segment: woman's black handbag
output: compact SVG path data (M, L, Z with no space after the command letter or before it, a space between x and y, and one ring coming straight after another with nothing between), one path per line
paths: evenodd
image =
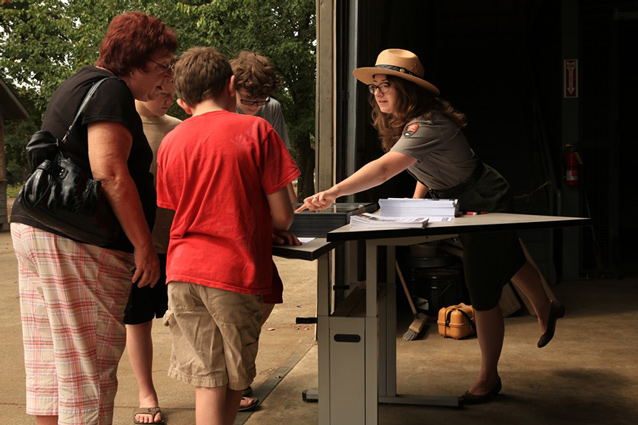
M62 140L57 139L47 131L38 131L33 135L26 148L29 164L32 170L18 196L18 200L26 213L39 222L77 241L99 246L109 245L118 239L122 230L102 190L100 182L92 179L89 174L83 170L68 157L63 146L89 100L102 82L112 77L108 77L95 83L85 97L73 121Z

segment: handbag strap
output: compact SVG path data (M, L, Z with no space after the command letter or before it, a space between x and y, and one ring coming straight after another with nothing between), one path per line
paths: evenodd
M102 79L94 83L93 85L85 96L80 106L78 111L75 116L65 135L60 142L66 143L66 140L82 113L87 104L93 95L97 90L101 84L107 80L112 79L117 79L118 77L113 76L109 76Z

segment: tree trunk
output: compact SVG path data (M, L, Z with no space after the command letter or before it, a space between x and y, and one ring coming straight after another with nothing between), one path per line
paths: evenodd
M297 164L300 170L301 174L298 179L297 190L297 196L299 201L303 203L303 199L315 193L314 181L315 161L315 151L311 144L309 134L296 139L294 144L295 148Z

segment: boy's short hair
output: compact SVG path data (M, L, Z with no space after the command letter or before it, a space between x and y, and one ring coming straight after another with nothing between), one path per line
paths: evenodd
M173 83L179 98L190 106L194 106L208 99L218 98L225 88L233 73L229 62L222 54L212 47L194 47L189 49L180 56L175 65L173 76Z
M277 91L280 85L280 81L275 72L275 68L271 62L267 57L244 50L239 53L237 57L230 62L235 76L235 89L244 89L252 99L259 99L269 97Z

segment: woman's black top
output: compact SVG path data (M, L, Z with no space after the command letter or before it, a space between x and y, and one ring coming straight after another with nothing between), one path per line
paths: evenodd
M87 128L90 123L109 121L123 124L132 136L132 144L127 163L129 172L137 188L146 220L150 229L154 222L156 207L156 196L153 177L150 171L153 154L144 134L141 120L135 108L135 101L133 95L125 82L120 79L109 79L101 85L86 106L83 113L67 139L65 146L66 150L75 163L90 173L88 150ZM73 120L86 94L94 83L106 77L113 76L110 72L91 66L85 66L63 83L54 93L47 107L41 129L51 132L56 138L62 139ZM11 211L11 221L26 224L58 235L66 236L29 217L17 201ZM133 247L123 231L120 239L113 244L105 247L133 253Z

